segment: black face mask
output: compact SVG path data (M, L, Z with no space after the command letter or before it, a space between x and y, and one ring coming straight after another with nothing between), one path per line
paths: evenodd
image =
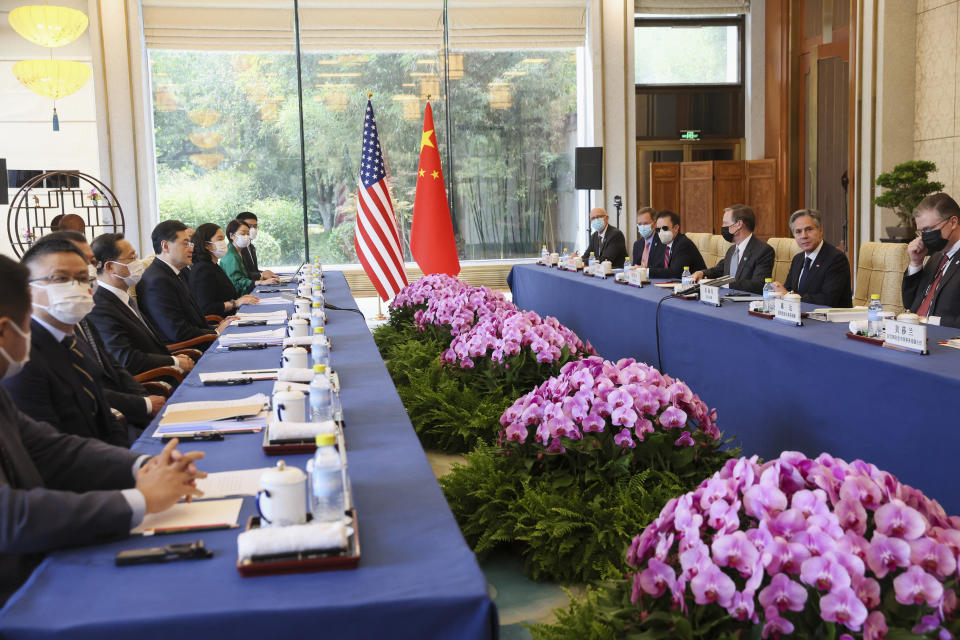
M933 229L931 230L923 231L921 237L922 242L928 251L932 253L942 250L947 245L947 239L943 237L939 229Z
M721 226L721 234L724 240L731 243L734 241L734 236L729 230L729 226Z

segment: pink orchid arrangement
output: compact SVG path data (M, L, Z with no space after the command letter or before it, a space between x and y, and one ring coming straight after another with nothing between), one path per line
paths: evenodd
M457 336L470 329L479 318L517 309L501 292L491 290L485 287L476 287L444 274L436 274L423 277L401 290L391 303L391 310L395 312L400 310L414 309L413 322L419 331L424 331L427 326L450 326L450 335Z
M594 353L592 346L582 341L570 330L553 317L542 318L533 311L522 311L514 309L499 308L479 316L476 323L468 330L456 336L449 347L441 356L441 361L447 364L457 364L462 369L472 369L476 366L475 358L488 358L496 365L504 364L509 367L508 359L521 353L524 349L529 348L538 364L551 364L572 358L577 358Z
M612 439L616 447L626 452L651 439L668 443L672 448L717 445L721 434L716 425L716 411L711 409L683 382L662 374L652 366L624 358L615 363L592 356L563 366L559 375L552 377L516 401L502 414L500 442L526 443L533 430L534 441L550 453L563 453L570 444L590 440L590 447L597 447L599 439Z
M651 613L664 610L672 616L715 623L714 634L761 625L763 639L787 636L820 637L830 624L839 638L877 640L897 631L897 637L952 638L957 631L957 574L960 545L960 518L947 516L941 505L871 464L858 460L851 463L823 454L812 460L797 452L784 452L779 458L760 465L756 457L733 459L694 491L669 501L656 520L632 541L626 561L635 568L631 596L654 637L670 637L672 630Z

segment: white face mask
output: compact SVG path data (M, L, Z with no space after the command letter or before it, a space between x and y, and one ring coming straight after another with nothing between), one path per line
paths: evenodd
M28 362L30 358L31 342L31 333L24 333L14 320L10 320L9 324L19 335L25 339L25 352L22 361L15 361L10 357L5 348L0 347L0 354L8 363L8 367L1 379L8 379L13 377L20 373Z
M228 244L226 240L221 240L219 241L212 241L208 243L214 246L214 249L210 251L212 255L219 260L221 258L227 254L228 248ZM237 236L238 240L244 236Z
M674 231L670 230L665 231L661 230L658 233L660 241L664 244L670 244L674 239Z
M74 325L86 316L95 307L91 287L81 285L76 282L50 284L42 287L47 292L48 306L44 306L34 303L34 306L45 310L57 320L65 324Z
M251 236L247 235L234 235L234 242L238 248L245 248L250 245L251 240Z
M110 262L126 267L129 275L125 276L121 276L117 275L124 283L128 287L136 286L140 280L144 271L143 261L136 259L131 262L126 264L114 261Z
M256 239L258 232L258 228L254 227L251 227L249 232L250 242L251 242Z

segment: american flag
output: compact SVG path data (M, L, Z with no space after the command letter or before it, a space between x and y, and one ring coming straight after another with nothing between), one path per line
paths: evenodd
M391 299L408 283L404 268L403 255L391 199L385 183L386 173L371 102L368 100L365 115L358 201L358 210L355 234L355 249L362 266L383 300Z

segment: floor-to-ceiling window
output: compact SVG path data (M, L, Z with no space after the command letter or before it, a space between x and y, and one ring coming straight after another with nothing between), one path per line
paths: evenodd
M407 258L425 102L429 94L461 259L506 259L535 255L542 243L574 245L577 235L578 206L573 185L573 152L576 145L578 92L577 57L585 52L585 2L490 3L489 7L457 0L403 4L359 0L351 6L319 0L299 4L301 94L297 81L297 53L293 3L278 3L271 9L225 8L223 3L199 2L188 8L168 0L144 0L144 31L150 58L159 216L197 224L210 220L224 224L239 211L251 210L261 218L257 244L261 262L272 265L300 263L307 241L310 255L329 263L355 263L353 240L362 127L367 94L371 94L389 177L389 184ZM305 164L301 163L301 108Z

